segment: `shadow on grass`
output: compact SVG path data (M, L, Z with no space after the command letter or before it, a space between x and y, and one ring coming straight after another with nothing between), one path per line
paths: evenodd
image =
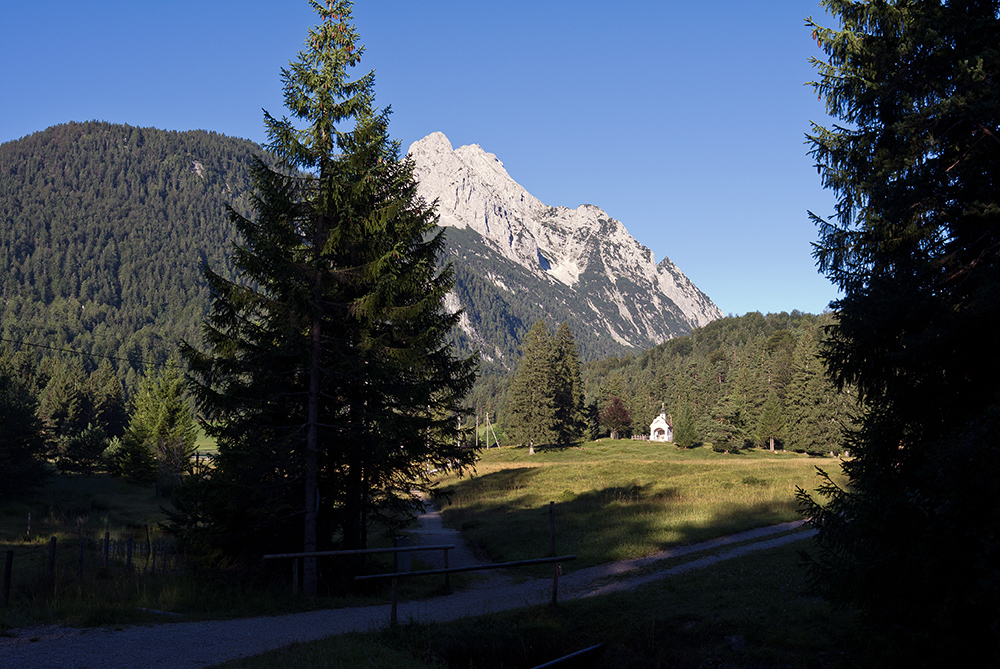
M653 483L631 483L577 493L567 490L549 494L553 503L556 554L575 554L577 559L572 569L648 555L672 546L698 542L788 520L795 512L795 498L735 505L707 512L705 521L670 521L685 500L683 491L677 488L664 488ZM540 469L527 467L504 470L457 482L452 488L454 504L443 508L445 523L461 530L466 538L484 559L500 562L535 558L550 555L550 523L549 504L540 498L534 479L540 475ZM745 477L737 486L754 489L766 486L766 481L753 477Z

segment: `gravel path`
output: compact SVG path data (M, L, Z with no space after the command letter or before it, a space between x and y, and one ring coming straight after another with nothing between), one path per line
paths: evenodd
M34 669L61 667L110 669L151 665L149 657L156 657L155 666L170 669L203 667L239 657L250 656L297 642L309 641L347 632L373 630L387 624L391 606L387 605L318 611L279 616L231 620L169 623L155 626L130 626L123 629L99 628L81 629L52 626L10 630L11 636L0 637L0 667L30 667ZM640 559L597 566L567 573L559 578L559 600L563 601L635 588L645 583L811 535L812 530L789 532L800 528L803 520L754 530L698 544L675 548ZM423 600L399 603L399 620L444 621L545 603L551 600L551 577L518 582L497 571L485 571L483 577L456 594ZM479 563L457 531L442 527L440 515L434 511L421 515L419 526L413 533L416 545L454 544L458 547L449 553L450 566L465 566ZM678 566L656 568L663 560L703 551L706 555ZM430 564L441 559L440 551L422 553L420 560Z

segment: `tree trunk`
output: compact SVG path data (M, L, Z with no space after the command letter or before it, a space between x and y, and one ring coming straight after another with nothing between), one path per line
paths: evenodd
M317 548L318 462L318 432L322 344L321 335L322 267L318 262L315 277L313 303L314 310L310 332L310 363L307 422L304 493L304 519L303 552L315 552ZM311 598L318 595L317 558L304 558L303 571L303 592ZM317 239L313 246L318 254L324 235L324 217L320 214L317 229Z
M311 330L311 352L310 383L308 401L307 436L306 448L304 498L304 525L303 552L315 552L317 548L317 517L318 421L320 374L320 326L319 317L315 316ZM310 597L315 597L318 593L317 566L316 557L304 558L303 575L303 592ZM317 291L319 281L317 276Z

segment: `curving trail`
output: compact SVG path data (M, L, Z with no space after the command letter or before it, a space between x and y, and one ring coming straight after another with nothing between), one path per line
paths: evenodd
M62 667L111 669L148 665L150 657L156 657L155 666L171 669L190 669L257 654L297 642L305 642L347 632L373 630L388 623L390 604L376 606L326 610L288 615L231 620L170 623L152 626L132 626L117 630L106 628L79 629L55 626L36 627L9 631L13 635L0 637L0 667ZM768 548L813 535L812 529L801 529L803 520L753 530L692 545L678 547L639 559L591 567L565 574L559 578L559 601L564 601L636 588L652 581L710 565L757 550ZM399 620L445 621L545 603L551 599L551 577L516 583L502 573L487 570L486 575L459 593L425 600L400 602ZM443 527L438 513L434 510L420 516L418 528L412 531L418 544L457 544L448 559L452 567L479 563L457 531ZM694 553L706 553L701 557L673 567L656 567L665 560ZM429 563L442 558L438 552L427 552L421 559Z

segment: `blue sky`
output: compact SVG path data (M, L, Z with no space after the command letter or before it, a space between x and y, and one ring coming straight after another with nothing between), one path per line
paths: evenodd
M596 204L618 220L659 259L668 256L728 314L789 311L821 312L837 294L831 283L817 273L810 248L817 235L806 210L825 216L833 212L833 195L823 190L804 143L810 120L829 123L809 82L816 76L807 59L820 54L803 20L825 16L815 0L703 0L593 2L586 0L478 2L463 0L358 0L353 12L366 52L360 69L376 71L376 104L393 108L390 132L406 146L433 131L445 132L454 146L476 143L502 160L509 174L546 205ZM58 124L92 119L177 130L204 129L264 142L262 110L283 115L279 69L295 58L315 17L305 0L173 0L167 3L97 0L86 3L52 0L45 3L13 2L0 11L4 35L0 43L0 143Z

